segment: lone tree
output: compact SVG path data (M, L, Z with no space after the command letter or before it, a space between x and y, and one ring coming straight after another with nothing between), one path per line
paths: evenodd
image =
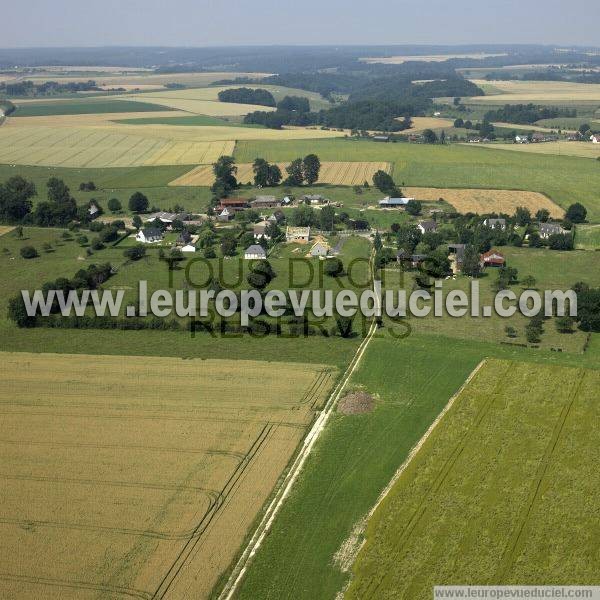
M36 195L36 189L34 184L26 180L20 176L13 176L7 180L4 184L0 184L0 219L10 222L20 221L24 217L31 212L32 204L31 198Z
M424 143L429 144L435 144L438 142L438 138L434 131L430 129L425 129L422 133L422 138Z
M312 185L318 180L320 171L321 165L320 161L317 155L313 154L309 154L304 158L303 163L303 175L304 179L308 185Z
M121 211L122 209L122 205L119 199L115 198L110 198L107 205L109 210L113 213L117 213Z
M398 197L402 197L402 194L397 188L392 177L386 172L382 170L378 170L373 177L373 184L383 193L389 194L391 196Z
M303 161L299 158L294 160L286 167L286 172L289 174L285 182L287 185L294 186L301 186L304 181Z
M324 269L324 273L330 277L334 277L338 276L342 274L344 270L344 266L342 262L339 258L336 257L329 259L325 262Z
M566 218L573 223L581 223L585 222L587 215L587 209L580 203L573 203L568 209L566 213Z
M465 250L462 270L463 274L476 278L480 276L481 270L480 256L477 249L474 245L470 244L465 247Z
M414 200L410 199L412 200L409 200L405 208L406 212L411 215L416 216L420 215L422 210L422 205L420 201Z
M20 253L22 257L26 259L30 259L38 257L39 255L36 249L32 246L25 246L21 248Z
M139 260L146 255L146 249L143 245L138 245L126 249L123 253L124 257L130 260L135 261Z
M215 176L215 182L211 188L214 195L220 198L225 197L232 191L238 187L238 183L236 177L237 169L234 158L231 156L221 156L213 165L213 172Z
M142 193L138 191L136 192L130 197L128 205L131 211L137 213L142 213L147 212L149 204L148 198Z
M263 187L267 186L269 171L269 162L262 158L256 158L253 164L254 180L254 185L257 187Z
M528 208L519 206L517 207L514 215L516 220L516 224L519 226L525 226L531 223L531 214Z

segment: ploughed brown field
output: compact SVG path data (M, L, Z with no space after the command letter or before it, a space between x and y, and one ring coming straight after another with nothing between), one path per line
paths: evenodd
M323 366L283 363L143 357L0 353L0 458L2 483L0 494L0 598L207 598L220 575L227 569L309 425L315 409L323 403L335 378L335 370Z

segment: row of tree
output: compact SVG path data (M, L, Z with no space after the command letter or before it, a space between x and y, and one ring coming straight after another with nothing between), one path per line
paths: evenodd
M313 153L301 158L294 159L286 168L287 177L283 180L283 175L278 165L269 162L262 158L256 158L253 164L254 185L258 187L271 187L279 185L283 181L284 185L293 186L312 185L318 181L321 165L319 157ZM237 167L233 156L221 156L213 165L215 180L211 188L213 195L213 205L239 187L240 183L237 179Z

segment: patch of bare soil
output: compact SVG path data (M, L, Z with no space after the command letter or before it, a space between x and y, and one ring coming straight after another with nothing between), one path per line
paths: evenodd
M347 415L368 413L373 411L375 406L375 399L368 393L361 391L355 391L349 393L340 400L338 406L338 412Z

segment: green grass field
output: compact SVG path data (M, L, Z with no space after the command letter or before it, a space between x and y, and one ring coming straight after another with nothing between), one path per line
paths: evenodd
M67 241L60 239L64 230L24 227L24 239L18 239L12 231L0 237L0 267L2 271L0 291L0 348L6 351L16 351L96 354L123 354L160 356L203 357L227 356L233 360L251 356L260 356L261 360L310 362L319 363L325 355L329 363L343 368L350 360L361 340L360 335L353 339L331 338L316 336L308 338L287 338L270 336L266 339L232 334L214 337L200 332L194 337L186 331L125 331L37 329L19 329L7 319L6 309L8 300L23 289L33 289L59 277L73 277L77 271L93 263L109 262L117 267L124 264L123 250L120 246L104 249L87 258L84 249L73 240ZM124 267L106 286L126 286L128 297L133 298L133 289L140 277L149 280L149 289L168 289L169 280L166 267L157 268L156 252L152 250L149 259ZM366 244L363 240L356 240L346 247L347 256L364 255ZM27 260L20 257L19 250L26 245L34 245L40 254L38 258ZM233 284L237 261L227 261L226 281ZM284 261L276 259L272 262L279 268L279 283L287 281ZM182 284L183 271L175 271L174 283ZM189 273L195 282L203 275L200 271L193 269ZM53 252L43 250L43 243L51 243ZM357 281L361 276L358 271L355 274Z
M169 166L94 169L0 165L0 182L18 174L35 183L38 195L32 199L34 204L46 199L46 185L49 177L57 177L65 181L79 204L88 203L92 198L99 202L108 215L107 203L110 198L116 197L121 201L125 214L129 214L127 203L130 196L136 191L141 191L149 198L150 204L166 209L178 204L191 211L205 211L210 195L209 188L174 188L167 185L169 181L189 171L190 166ZM98 189L92 192L79 192L79 183L93 181Z
M577 251L563 252L541 249L503 247L499 250L506 256L507 265L517 269L520 281L531 274L536 280L535 287L542 295L545 290L569 290L577 281L583 281L594 287L600 286L600 257L597 253ZM502 318L495 314L486 318L455 318L446 314L436 318L432 314L424 318L411 317L407 319L415 332L440 335L455 338L489 341L499 344L528 344L525 331L529 320L517 311L511 318ZM586 333L576 329L573 333L558 333L555 318L547 318L544 323L540 342L534 345L547 350L554 349L580 356L586 341ZM495 269L487 269L479 280L481 304L492 306L495 293L494 285L498 275ZM444 293L457 289L469 294L471 278L459 276L454 280L446 280L443 287ZM386 287L394 289L402 282L401 275L397 269L385 270ZM403 284L410 294L413 285L414 273L404 273ZM517 284L510 287L517 296L524 291L524 286ZM508 337L506 330L507 325L515 329L514 337Z
M492 584L600 584L600 576L596 567L598 499L594 491L598 485L599 435L595 424L600 416L597 394L600 372L502 361L489 361L465 388L376 511L366 530L366 542L353 569L354 577L345 597L350 599L387 598L430 600L433 585Z
M24 103L20 104L16 103L18 108L10 117L21 117L67 115L136 112L152 112L170 110L169 108L141 101L126 101L109 98L101 98L80 99L76 98L65 100L56 100Z
M403 340L394 340L386 330L380 330L382 338L372 341L360 367L349 385L349 389L363 389L377 398L375 412L361 415L334 415L291 494L250 566L237 597L241 599L288 600L333 600L348 581L349 573L334 557L360 524L409 452L478 363L486 356L499 356L506 359L533 361L538 364L600 367L600 352L587 356L529 351L521 348L500 346L475 340L463 341L438 336L414 334Z
M245 124L224 118L213 117L204 115L189 115L191 116L145 118L125 119L119 119L114 122L127 125L162 125L185 126L224 126L243 127L260 128L263 126L251 124Z
M398 186L451 187L530 190L545 193L558 204L565 207L576 201L582 202L588 209L588 218L593 222L600 221L600 171L596 162L576 157L545 155L533 155L489 148L477 148L456 145L434 146L400 143L379 144L374 142L347 140L336 140L286 141L274 142L242 141L236 145L235 156L238 163L251 162L258 156L274 161L290 161L299 156L314 152L324 161L390 161L393 166L393 176Z
M576 232L575 243L577 248L589 250L596 250L600 249L600 225L576 225Z

